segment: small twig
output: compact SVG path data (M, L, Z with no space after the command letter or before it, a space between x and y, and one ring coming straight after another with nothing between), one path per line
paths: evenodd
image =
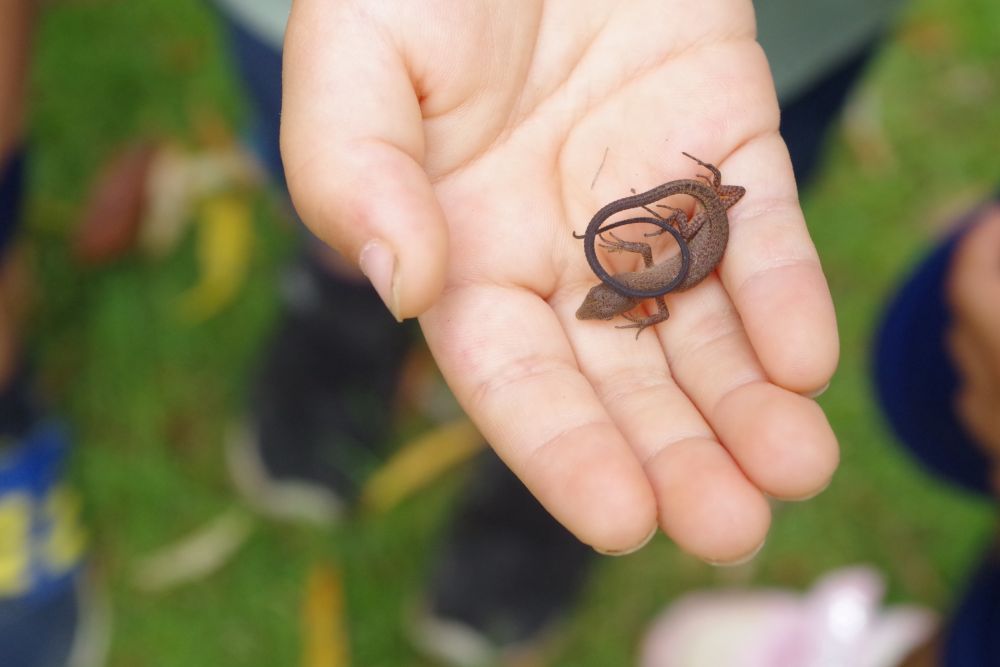
M590 189L592 190L594 186L599 175L604 167L609 150L609 147L606 147L600 164L596 172L591 184Z

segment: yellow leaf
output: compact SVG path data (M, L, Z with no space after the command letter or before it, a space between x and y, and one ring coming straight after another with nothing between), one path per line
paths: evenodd
M197 284L181 295L178 304L181 316L192 323L202 321L214 315L231 301L244 281L247 274L253 239L251 220L251 207L244 197L237 193L223 193L208 198L202 206L200 218L197 228L197 257L199 268L199 280Z
M483 440L474 426L464 417L438 427L406 444L367 481L361 495L360 502L363 509L376 513L387 511L411 494L435 480L443 473L469 458L483 447Z
M305 600L302 611L302 633L304 644L302 663L303 667L347 667L349 663L349 642L346 630L342 578L338 569L330 565L314 564L311 569L307 583Z

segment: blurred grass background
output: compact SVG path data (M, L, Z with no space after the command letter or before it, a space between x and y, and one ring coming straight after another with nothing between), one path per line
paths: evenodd
M293 245L292 234L261 201L253 223L256 241L249 281L239 298L223 315L192 327L177 320L176 297L195 281L195 250L191 239L162 263L133 257L96 271L82 271L69 259L68 230L97 169L115 147L136 136L153 134L193 142L201 114L216 114L237 129L245 116L211 12L198 0L83 0L47 5L40 27L33 70L32 153L29 237L41 277L35 340L45 385L79 441L72 473L84 496L94 558L110 585L115 618L111 664L117 667L213 665L285 665L298 663L302 649L299 614L309 571L316 562L337 562L343 574L353 664L371 666L426 665L405 640L404 617L421 594L422 580L457 486L454 476L384 516L352 520L330 531L261 522L246 545L219 572L201 581L160 593L143 593L130 582L138 558L190 532L237 502L225 474L221 446L227 425L242 409L248 375L276 310L275 279ZM1000 5L990 0L914 2L873 65L829 151L822 177L804 195L804 209L835 293L843 344L841 369L821 401L841 439L844 463L830 489L813 501L777 507L770 542L754 563L735 569L714 569L681 554L662 535L637 555L599 561L578 610L552 655L552 665L600 666L629 664L645 623L672 598L689 589L733 583L804 587L830 568L865 561L888 574L891 598L946 608L991 532L993 509L927 478L891 441L872 402L867 373L868 344L881 304L894 282L953 216L1000 182Z

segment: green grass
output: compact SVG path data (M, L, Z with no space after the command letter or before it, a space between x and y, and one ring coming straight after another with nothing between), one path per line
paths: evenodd
M435 540L445 523L455 484L443 484L384 517L350 522L330 532L260 523L249 543L221 571L206 580L162 594L142 593L130 583L136 558L189 532L235 502L223 471L220 445L229 416L239 414L249 371L275 312L274 277L294 242L262 205L254 226L258 240L249 284L226 315L193 327L179 322L173 301L194 280L195 264L191 241L163 263L133 258L99 271L82 272L68 260L67 229L96 168L115 145L133 136L152 133L191 141L196 118L209 111L238 127L242 106L210 14L197 0L93 1L50 5L41 26L33 77L31 231L43 294L37 319L39 355L47 387L79 440L73 475L84 493L95 559L110 582L115 618L112 666L293 665L299 656L299 607L310 564L334 558L344 569L352 651L359 666L425 665L406 643L402 616L419 595ZM560 666L627 665L643 626L668 600L689 589L734 582L805 586L826 570L851 563L873 562L889 576L891 597L945 608L991 530L991 509L928 478L894 445L873 405L865 363L869 340L884 295L952 213L999 181L1000 51L995 36L1000 6L990 0L916 2L863 85L860 108L883 132L886 151L873 155L834 140L822 177L803 199L807 218L827 269L839 311L843 350L841 369L822 402L843 444L843 465L830 490L811 502L777 507L769 545L753 564L734 570L713 569L677 552L662 536L637 555L600 562L552 663Z

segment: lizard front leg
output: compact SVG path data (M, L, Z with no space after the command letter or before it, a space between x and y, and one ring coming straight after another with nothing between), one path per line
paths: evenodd
M669 312L662 295L653 299L657 306L657 312L644 318L637 317L628 313L624 313L621 315L632 323L625 325L616 325L616 328L623 329L637 328L636 339L643 330L648 327L659 323L665 321L669 318Z
M668 219L657 216L666 221L671 221L684 239L690 241L706 222L707 217L699 213L689 220L685 211L677 208L662 204L657 204L657 207L667 209L672 212ZM661 229L645 234L646 237L657 236L663 234L665 230Z
M622 329L637 328L636 337L646 328L669 319L669 312L662 295L654 299L658 309L656 313L643 318L637 317L628 313L622 313L623 317L632 323L627 325L617 325L616 328ZM646 269L654 267L650 245L643 242L628 242L621 239L612 232L607 232L615 239L615 243L603 243L602 246L610 252L634 252L642 255Z
M643 257L644 263L647 269L653 266L652 250L649 244L642 242L629 242L620 238L612 232L607 232L614 240L614 242L609 242L602 240L601 247L610 252L631 252L639 254Z

